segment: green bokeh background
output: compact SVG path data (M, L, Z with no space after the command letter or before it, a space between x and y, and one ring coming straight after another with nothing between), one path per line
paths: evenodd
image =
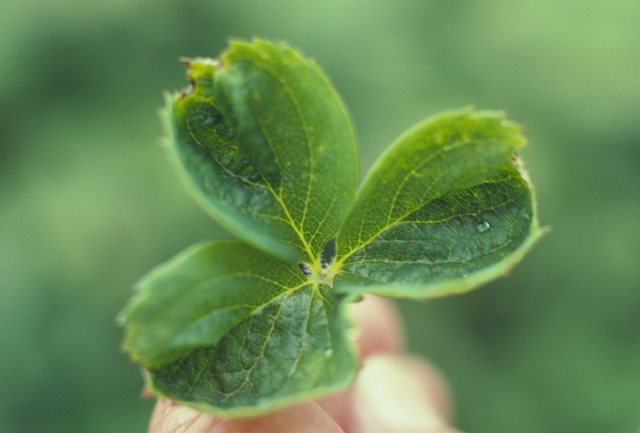
M157 114L162 90L184 87L184 71L178 56L217 56L230 36L283 38L319 60L346 99L357 125L364 171L395 136L414 123L441 110L465 106L506 109L512 119L524 124L531 143L523 155L537 188L542 222L553 230L511 275L471 294L430 302L401 302L412 350L433 360L447 374L455 395L458 427L471 433L605 432L634 433L640 426L640 8L638 0L492 2L375 0L275 1L158 0L66 1L3 0L0 12L0 432L144 432L153 402L139 398L142 382L138 368L119 351L121 332L113 320L139 276L197 240L227 235L187 197L158 143L161 130Z

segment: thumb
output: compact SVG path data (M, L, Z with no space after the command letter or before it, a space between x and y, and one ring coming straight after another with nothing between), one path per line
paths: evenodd
M330 417L316 402L308 402L286 408L260 417L248 419L231 419L197 411L177 404L169 400L161 400L157 404L150 422L149 433L297 433L301 432L310 433L344 433Z
M354 433L456 433L457 431L449 426L447 418L449 410L448 393L444 381L436 370L419 359L395 355L378 355L366 359L356 383L354 393L354 408L353 417Z

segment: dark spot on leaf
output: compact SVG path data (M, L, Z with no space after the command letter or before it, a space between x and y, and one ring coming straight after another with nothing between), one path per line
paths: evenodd
M307 263L301 262L297 264L299 268L307 277L310 277L312 275L312 271L310 266Z
M323 268L328 267L332 263L336 256L336 242L335 238L327 242L321 254L321 260Z

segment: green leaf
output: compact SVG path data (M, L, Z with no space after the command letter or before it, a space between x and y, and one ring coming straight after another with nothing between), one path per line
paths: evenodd
M357 362L353 345L346 335L350 327L344 310L351 298L336 294L327 286L311 280L296 266L267 255L239 241L214 241L193 247L153 271L139 283L137 293L126 308L122 316L126 329L124 348L147 367L149 384L159 394L201 409L233 416L255 415L289 403L345 387L352 380Z
M432 297L466 291L508 271L540 236L532 191L516 152L526 143L517 126L494 112L457 111L429 120L403 135L374 165L355 200L358 161L353 132L345 107L318 66L284 44L257 40L250 43L235 41L219 60L199 59L188 60L191 89L168 97L165 119L169 138L167 145L197 200L218 220L245 241L215 241L193 247L145 276L121 317L125 326L124 348L145 367L148 384L156 393L199 409L231 416L254 416L288 404L345 388L354 378L357 361L345 312L347 304L366 292L395 296Z
M378 161L367 177L345 225L337 236L338 255L335 267L338 274L335 283L338 292L370 292L395 296L431 297L466 291L504 273L516 263L540 235L531 189L515 154L525 143L518 126L505 120L500 113L464 110L443 115L426 121L402 136Z
M169 135L168 145L202 206L232 232L261 249L284 259L308 262L319 270L321 250L335 235L352 203L357 187L357 151L351 123L345 107L326 76L314 62L305 58L283 43L277 44L257 39L251 43L235 41L218 62L206 59L189 60L189 76L193 86L189 91L171 96L167 100L166 116Z

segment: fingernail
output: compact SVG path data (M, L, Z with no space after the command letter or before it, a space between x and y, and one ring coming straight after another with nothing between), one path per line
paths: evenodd
M445 428L445 422L428 394L424 385L411 368L410 363L401 357L390 355L373 356L367 360L359 376L356 386L356 402L362 431L381 432L394 432L435 431L439 428Z

